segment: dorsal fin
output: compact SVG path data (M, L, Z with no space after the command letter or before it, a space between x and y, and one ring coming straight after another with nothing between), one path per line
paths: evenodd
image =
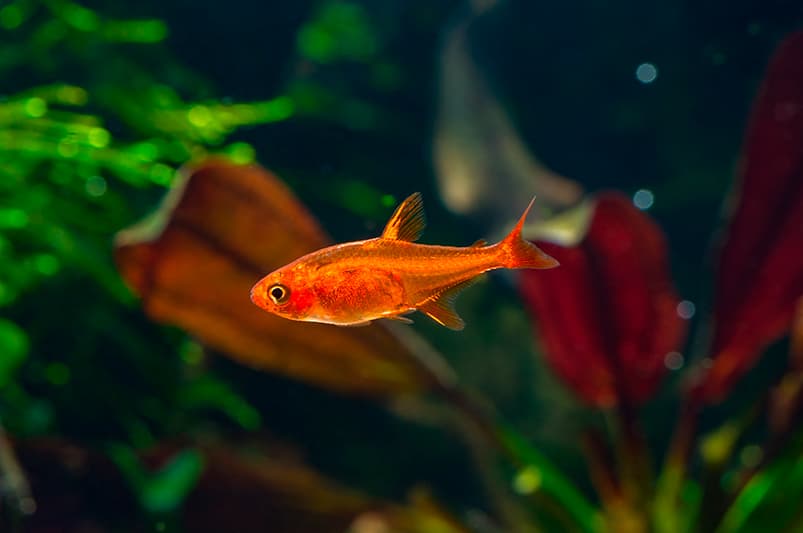
M422 312L436 322L444 326L454 330L462 330L465 324L454 308L456 298L461 291L477 282L483 276L478 276L469 280L459 283L448 288L437 294L418 307L418 311Z
M396 209L386 225L381 237L387 239L411 241L417 240L420 236L425 226L425 217L422 198L420 193L416 192L403 201Z

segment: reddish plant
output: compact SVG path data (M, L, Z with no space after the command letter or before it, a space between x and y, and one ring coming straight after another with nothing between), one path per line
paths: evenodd
M548 243L537 243L562 263L561 269L522 275L521 291L536 320L546 358L557 373L584 402L596 407L616 407L624 423L614 438L621 468L618 475L605 466L605 444L593 439L589 453L597 487L605 503L609 517L613 517L623 494L626 508L639 510L634 517L652 511L661 531L675 531L682 527L677 520L688 506L680 497L689 458L695 444L697 417L702 406L724 399L770 344L789 332L803 303L803 60L803 31L788 37L776 51L756 100L744 142L743 155L738 168L732 214L719 254L713 314L713 338L707 356L690 375L692 379L651 505L645 503L654 488L648 460L642 458L645 446L630 408L648 399L655 391L664 369L664 357L681 346L686 326L677 313L678 300L672 289L662 231L620 194L599 195L588 231L579 246L568 248ZM767 409L772 434L764 445L765 456L759 465L744 469L722 505L708 505L718 490L715 485L705 488L702 530L715 529L716 524L741 524L747 515L731 514L726 507L737 498L753 501L750 480L777 456L803 409L799 327L800 314L793 333L791 363L785 376L767 399L759 392L755 409ZM720 474L739 439L708 438L707 468ZM647 521L638 521L637 530L647 530Z
M796 304L803 294L803 59L803 32L797 32L784 41L776 52L756 100L745 137L743 155L738 169L734 211L719 260L714 311L714 335L711 350L713 365L697 390L704 401L721 400L735 383L755 362L766 346L787 332L792 321Z
M586 403L603 408L620 403L639 404L651 396L665 371L664 360L668 353L679 349L685 335L685 321L677 315L678 298L671 284L665 240L659 227L625 197L616 193L605 193L598 196L588 232L579 246L569 248L547 242L537 242L545 251L560 261L562 267L549 271L522 274L521 287L526 303L535 315L547 359L558 374Z

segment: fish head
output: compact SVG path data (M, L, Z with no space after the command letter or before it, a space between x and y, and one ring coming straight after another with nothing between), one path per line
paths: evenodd
M265 311L293 320L308 320L313 311L315 300L315 294L313 288L301 271L296 269L282 268L264 277L253 286L250 295L252 302Z

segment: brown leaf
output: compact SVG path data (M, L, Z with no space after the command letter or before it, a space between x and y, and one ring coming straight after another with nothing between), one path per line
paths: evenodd
M269 524L269 531L293 533L330 531L345 531L357 515L375 508L375 503L365 495L338 485L300 464L285 460L276 460L267 453L253 454L234 453L222 447L217 446L204 449L205 471L184 505L183 524L186 531L201 532L236 531L244 533L265 531Z
M249 444L248 452L222 443L192 446L202 456L203 473L178 512L183 531L198 533L225 531L287 533L349 532L354 533L415 533L419 532L466 533L466 529L431 499L414 493L409 503L402 504L381 500L328 479L272 445ZM25 531L37 533L103 531L151 531L147 517L137 503L136 495L119 470L106 455L68 441L53 439L33 439L17 443L17 450L23 464L30 473L33 489L39 500L38 511L25 522ZM139 457L146 469L156 470L174 457L186 444L165 442Z
M341 486L299 463L276 460L270 453L245 455L222 447L207 447L204 451L206 469L198 485L189 497L184 508L184 526L187 531L200 532L237 531L241 533L265 531L265 526L270 525L270 531L280 533L332 532L367 533L412 533L423 532L459 533L468 531L430 499L414 494L410 505L402 505L378 500L358 491Z
M117 235L116 261L123 276L142 300L146 312L152 319L183 328L209 346L241 362L341 392L384 396L427 389L448 373L435 373L433 369L446 367L430 349L426 363L420 358L427 348L411 329L390 330L380 323L362 328L341 328L328 325L290 321L266 313L250 303L249 292L253 284L265 274L329 242L325 234L305 208L276 176L257 166L238 166L222 160L210 160L185 171L183 179L170 193L154 217Z

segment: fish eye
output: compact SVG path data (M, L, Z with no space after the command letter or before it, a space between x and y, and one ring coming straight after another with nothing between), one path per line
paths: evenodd
M289 288L283 285L279 284L275 284L270 287L267 291L268 295L274 304L280 305L285 304L289 300L290 292Z

